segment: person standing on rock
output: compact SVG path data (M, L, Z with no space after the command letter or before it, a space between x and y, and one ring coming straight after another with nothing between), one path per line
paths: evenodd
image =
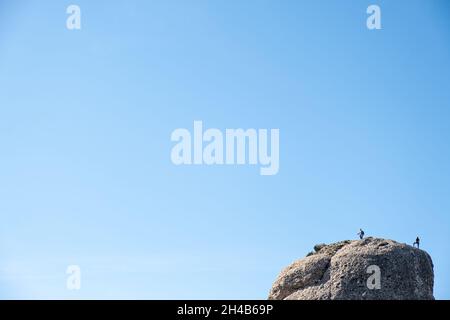
M361 228L360 231L357 235L359 235L360 239L363 239L364 238L364 234L365 234L363 230Z
M416 237L416 240L413 244L413 248L414 246L415 248L416 244L418 249L420 245L420 241L419 237Z

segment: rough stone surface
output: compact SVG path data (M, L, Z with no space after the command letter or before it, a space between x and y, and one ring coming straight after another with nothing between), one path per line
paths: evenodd
M362 240L344 241L328 245L321 244L314 247L315 252L302 259L296 261L282 271L272 286L269 296L270 300L421 300L427 300L434 299L433 294L434 275L431 257L424 251L406 244L402 244L391 240L368 237ZM368 267L373 265L378 266L380 271L380 289L369 289L367 282L373 283L373 271L368 271Z

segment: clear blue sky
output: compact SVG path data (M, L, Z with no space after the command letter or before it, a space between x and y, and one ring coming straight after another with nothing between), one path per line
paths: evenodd
M0 8L0 298L266 298L273 280L285 265L305 255L316 243L355 238L360 226L370 235L412 243L418 234L422 239L422 247L431 254L435 267L435 297L450 299L450 6L445 0L421 1L343 1L196 0L192 1L1 1ZM280 170L277 176L260 176L256 166L175 166L170 162L171 132L177 128L192 128L193 120L202 120L205 127L228 128L280 128ZM66 30L66 7L74 2L82 9L82 31ZM366 28L366 7L371 4L381 5L383 30L371 31ZM82 290L67 291L65 268L74 263L82 269Z

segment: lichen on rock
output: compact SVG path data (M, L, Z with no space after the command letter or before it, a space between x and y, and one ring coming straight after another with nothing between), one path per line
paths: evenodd
M425 251L391 240L368 237L364 239L352 241L348 240L328 245L321 244L314 246L314 251L304 258L296 261L283 270L274 283L269 294L269 299L274 300L390 300L405 300L416 299L425 300L434 299L433 294L434 276L432 259ZM369 266L376 266L380 272L380 287L375 289L368 286L367 281L371 275L368 271Z

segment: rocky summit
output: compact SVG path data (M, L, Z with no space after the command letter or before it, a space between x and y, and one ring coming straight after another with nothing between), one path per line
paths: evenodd
M432 258L424 251L414 247L391 240L369 237L364 239L352 241L348 240L327 245L321 244L314 246L314 251L304 258L296 261L283 270L275 281L269 293L269 300L411 300L429 300L434 299L433 294L434 276Z

